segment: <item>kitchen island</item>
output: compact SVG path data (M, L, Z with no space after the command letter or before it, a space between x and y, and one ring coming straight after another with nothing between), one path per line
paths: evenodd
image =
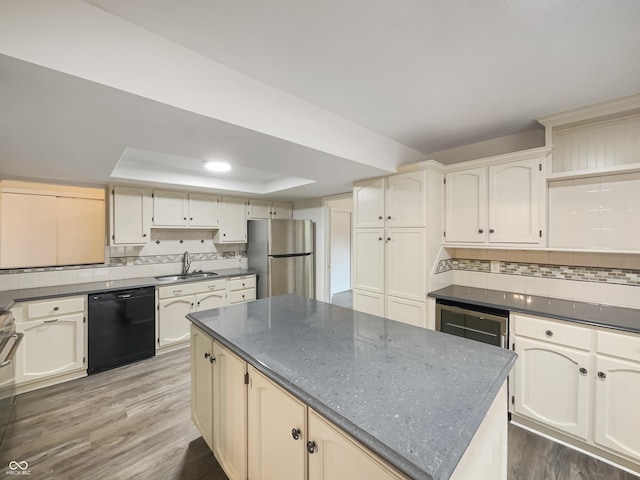
M402 476L383 477L424 479L506 478L506 442L507 400L504 386L516 356L511 351L420 328L293 295L283 295L240 305L193 313L187 317L195 327L248 365L248 372L257 372L298 400L312 411L317 413ZM249 437L249 464L252 458L252 439ZM475 468L490 468L488 477ZM250 414L248 431L252 433L251 418ZM248 389L253 388L247 375Z

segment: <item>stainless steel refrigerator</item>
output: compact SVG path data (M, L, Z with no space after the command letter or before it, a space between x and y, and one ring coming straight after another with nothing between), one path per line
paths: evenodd
M314 222L307 220L291 220L278 219L274 220L248 220L248 241L247 252L249 268L257 270L259 275L258 280L258 298L264 298L288 293L292 293L311 298L315 298L315 258L314 254L315 238Z

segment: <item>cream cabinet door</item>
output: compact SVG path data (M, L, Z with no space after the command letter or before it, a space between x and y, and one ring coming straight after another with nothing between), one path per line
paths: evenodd
M191 335L191 417L195 425L210 449L213 449L213 365L211 361L211 356L213 353L213 341L211 337L192 325L190 329Z
M8 227L0 229L0 267L5 268L56 265L56 239L57 219L56 204L50 196L21 194L15 193L2 193L1 212L3 225ZM39 232L35 236L32 232Z
M427 318L426 301L417 301L389 296L388 295L386 303L386 317L393 320L424 328L427 328Z
M196 311L208 310L209 309L223 307L226 303L226 290L219 290L196 295Z
M426 171L417 171L389 176L387 179L386 194L386 227L426 227L427 215L427 182Z
M384 293L385 273L384 268L385 264L384 260L385 256L385 242L384 229L355 229L353 238L354 252L353 288L359 290L364 290L376 293Z
M190 227L206 227L215 228L219 226L220 213L219 202L219 197L215 196L199 194L189 194L188 199L188 214L189 212L188 222Z
M385 316L385 298L383 294L379 293L374 293L366 291L354 290L353 293L353 309L360 312L383 317Z
M595 423L594 440L598 445L636 460L640 460L640 414L638 410L638 402L640 398L640 363L606 356L596 355L597 371L596 378ZM640 352L640 347L635 350Z
M386 294L392 296L425 302L426 298L426 228L396 228L398 229L386 229Z
M63 197L56 197L57 217L57 264L64 265L99 263L104 263L105 257L105 215L104 200Z
M489 241L493 243L515 243L538 244L541 240L541 226L540 222L541 206L541 183L544 179L539 160L534 158L525 160L490 166L489 171Z
M248 412L248 477L252 480L305 480L306 456L305 444L307 440L306 423L306 406L276 385L249 365Z
M222 218L220 227L218 233L215 238L216 243L246 243L247 239L246 205L243 199L224 197L222 203Z
M385 187L386 183L384 178L376 178L354 183L353 189L354 211L354 228L369 228L382 227L386 224L384 218L385 212Z
M272 219L272 204L270 201L254 200L249 200L247 207L247 219Z
M112 194L112 210L111 214L112 236L112 243L118 245L126 245L145 244L149 241L153 204L150 190L133 187L113 187Z
M153 226L187 226L188 220L188 211L187 194L180 192L161 191L155 190L153 194Z
M486 242L488 233L487 202L487 167L482 167L468 170L453 172L446 174L445 218L446 224L445 242L480 243Z
M277 219L289 219L293 218L293 207L291 203L283 202L273 202L272 207L272 217L270 218Z
M157 345L161 347L188 340L190 333L190 323L185 316L195 309L195 301L193 295L180 297L164 299L159 301L158 320L158 341Z
M213 347L214 360L213 377L213 453L230 480L245 480L247 476L246 450L247 446L247 389L245 383L245 375L248 367L245 362L215 341Z
M550 427L582 439L586 440L589 433L589 422L591 406L590 397L590 353L588 352L516 336L515 341L515 350L518 355L515 370L515 412Z
M75 314L32 321L22 322L16 322L16 333L24 333L24 338L18 349L16 357L16 384L42 379L86 368L85 364L84 331L84 313Z
M309 439L312 443L313 449L309 456L309 473L308 480L351 480L356 479L379 480L398 480L406 478L395 471L318 414L310 408L308 422Z

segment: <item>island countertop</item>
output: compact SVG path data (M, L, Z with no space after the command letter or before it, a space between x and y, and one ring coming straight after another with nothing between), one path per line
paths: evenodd
M198 327L374 452L411 478L430 480L447 480L452 474L514 364L516 355L508 350L417 327L294 295L284 295L190 314L187 318Z

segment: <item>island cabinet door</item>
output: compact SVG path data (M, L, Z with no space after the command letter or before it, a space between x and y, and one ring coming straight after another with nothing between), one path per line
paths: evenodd
M245 480L247 476L246 468L247 422L247 391L245 383L246 363L215 341L213 347L214 362L213 369L213 453L230 480Z
M213 367L210 360L213 352L213 340L207 335L197 328L192 325L190 330L191 332L191 414L192 420L210 449L213 449L213 437L212 432L213 422L213 407L212 403L213 387Z
M387 465L314 411L310 409L308 419L309 442L308 449L309 480L351 480L356 479L379 480L397 480L406 478Z
M517 358L515 385L515 412L563 432L586 440L589 432L590 392L590 384L588 372L590 368L590 356L589 352L524 338L516 336L515 341Z
M306 468L306 406L283 390L249 365L248 406L248 478L252 480L304 480Z

